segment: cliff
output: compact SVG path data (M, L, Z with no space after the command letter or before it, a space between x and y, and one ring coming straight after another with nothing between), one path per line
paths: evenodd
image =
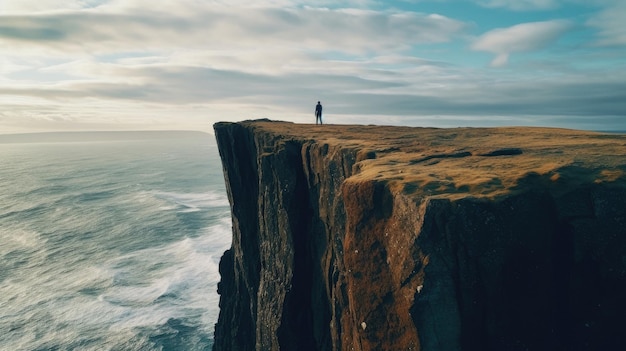
M233 243L220 262L220 315L215 331L214 350L625 350L626 298L626 136L547 128L439 129L373 126L302 125L264 120L214 125L232 211Z

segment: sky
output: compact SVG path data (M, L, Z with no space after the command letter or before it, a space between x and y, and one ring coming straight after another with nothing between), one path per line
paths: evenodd
M316 101L323 103L326 124L375 124L437 127L482 126L544 126L596 130L626 130L626 0L315 0L0 0L0 133L101 130L196 130L210 132L214 122L263 118L313 124Z

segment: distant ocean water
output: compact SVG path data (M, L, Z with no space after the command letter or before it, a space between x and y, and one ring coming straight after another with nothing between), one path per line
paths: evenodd
M125 133L72 133L0 137L0 350L210 350L218 311L218 259L231 243L230 215L218 153L212 135L191 132L129 132Z

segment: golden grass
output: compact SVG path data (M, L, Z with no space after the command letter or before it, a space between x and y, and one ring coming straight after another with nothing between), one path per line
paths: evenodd
M598 133L566 129L526 127L478 128L459 128L445 129L385 126L323 125L296 124L284 122L250 121L254 127L288 138L312 140L332 146L338 145L359 149L359 171L347 181L379 180L388 182L392 191L413 195L454 197L463 196L494 197L522 187L525 180L538 178L548 183L561 184L587 184L610 182L626 187L626 135Z

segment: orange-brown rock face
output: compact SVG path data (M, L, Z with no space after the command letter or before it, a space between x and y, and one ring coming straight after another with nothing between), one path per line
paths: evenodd
M220 315L215 334L214 350L625 350L626 296L626 136L544 128L445 129L369 126L317 126L265 121L215 124L233 218L233 244L220 261Z

